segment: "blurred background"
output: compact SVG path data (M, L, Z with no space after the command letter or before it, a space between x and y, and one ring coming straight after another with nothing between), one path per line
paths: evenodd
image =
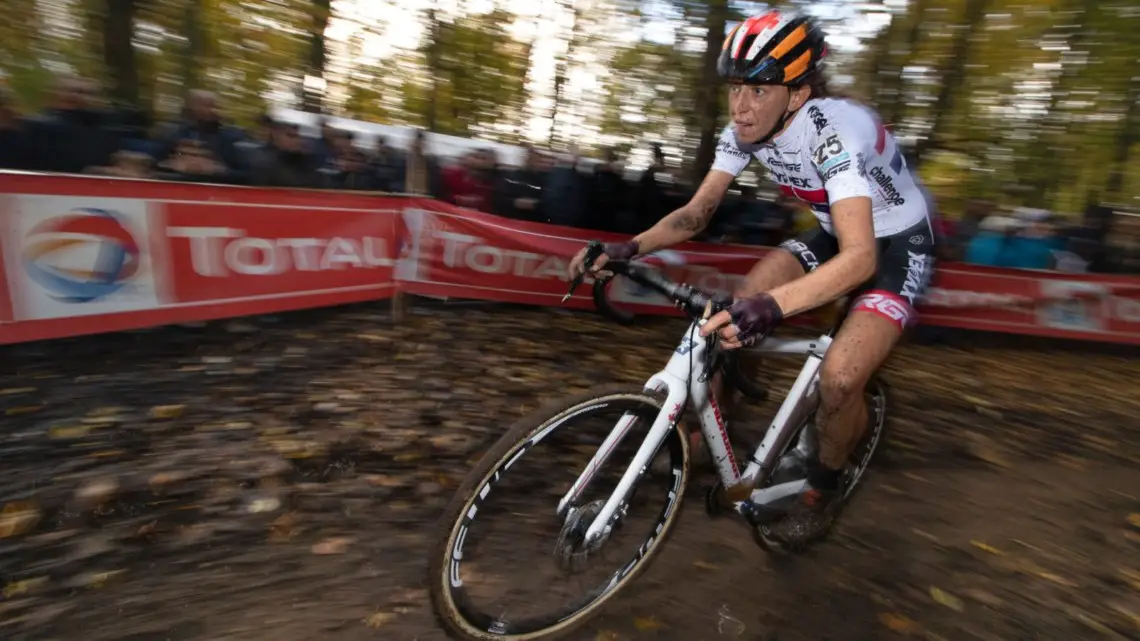
M685 201L712 161L717 134L726 122L725 94L715 74L715 58L726 31L745 15L764 10L765 3L702 0L7 0L0 30L0 168L275 186L421 193L508 217L628 233L639 232ZM944 257L1003 267L1120 273L1140 272L1140 147L1139 4L1126 0L886 0L772 3L811 12L823 21L834 52L829 73L834 86L877 109L939 201ZM754 166L738 183L702 240L771 245L797 228L815 225L809 212L780 199Z

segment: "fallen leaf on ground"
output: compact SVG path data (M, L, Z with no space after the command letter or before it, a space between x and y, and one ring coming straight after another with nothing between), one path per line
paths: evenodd
M19 388L10 388L0 389L0 395L13 395L29 393L35 392L37 388L31 387L21 387Z
M86 578L86 583L89 588L96 589L104 587L109 580L122 574L126 571L124 570L113 570L111 571L91 573Z
M34 406L26 406L9 408L5 410L5 415L10 416L16 416L35 412L43 409L43 405L38 405Z
M655 616L650 616L648 617L635 617L634 622L635 628L640 631L653 631L662 629L666 627L663 623L658 620Z
M30 502L21 501L6 504L0 512L0 539L21 535L31 530L39 522L41 515L37 507Z
M377 629L395 621L398 617L395 613L377 612L367 617L366 622L370 628Z
M980 541L975 540L971 540L970 544L975 547L986 552L997 555L1005 554L1002 551L987 544Z
M1140 571L1125 568L1118 570L1126 582L1133 588L1140 591Z
M930 590L930 596L934 601L955 611L960 612L963 610L963 604L961 600L953 595L944 591L937 587L931 585Z
M166 405L164 406L156 406L151 409L150 416L157 419L173 419L182 415L185 409L185 405Z
M48 433L49 438L54 439L77 439L82 438L88 434L90 430L87 426L81 425L57 425L49 428Z
M919 632L921 628L918 624L904 615L892 613L884 613L879 616L880 622L889 629L900 634L911 634Z
M336 537L327 539L316 544L312 548L312 553L320 555L327 555L342 554L346 551L348 547L353 541L353 539L342 537Z
M1047 572L1039 572L1038 575L1041 578L1054 583L1068 587L1075 587L1077 584L1055 574Z
M3 594L4 598L8 599L29 593L47 584L47 577L37 577L11 583L4 587Z

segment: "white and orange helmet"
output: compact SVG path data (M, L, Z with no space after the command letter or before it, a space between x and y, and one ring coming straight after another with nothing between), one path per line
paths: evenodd
M810 81L828 53L823 31L811 17L773 10L744 20L726 36L718 62L718 73L728 81L749 84L776 84L790 86L798 86Z

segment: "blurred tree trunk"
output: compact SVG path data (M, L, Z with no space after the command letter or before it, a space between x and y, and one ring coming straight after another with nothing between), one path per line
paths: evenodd
M914 153L914 164L919 167L924 157L930 150L937 148L945 143L945 127L954 112L954 108L966 78L966 67L970 58L971 42L976 31L985 17L988 0L968 0L961 30L955 39L942 78L938 96L934 104L933 122L928 134L917 143Z
M551 113L551 127L548 139L548 146L553 147L556 136L557 123L560 110L564 104L565 98L563 91L567 78L567 71L580 36L582 17L581 8L572 0L568 0L568 6L572 7L573 15L570 38L565 57L560 60L556 61L556 69L554 83L554 98Z
M116 104L141 108L139 73L133 46L133 30L138 4L136 0L106 0L100 22L102 34L102 55L109 83L108 94Z
M696 91L696 115L698 119L699 143L692 170L693 184L698 184L709 170L714 160L718 138L718 118L720 110L721 83L717 70L717 61L721 51L730 10L728 0L708 0L707 7L705 37L705 49L702 57L700 79Z
M187 41L182 62L181 79L182 97L184 101L192 89L202 88L201 64L205 53L205 37L202 18L203 0L187 0L183 16L183 33Z
M438 128L438 121L437 117L439 98L439 89L442 60L442 48L439 40L441 32L440 24L436 16L434 7L428 10L427 17L429 27L427 49L428 72L430 85L428 99L426 119L426 127L428 131L435 132Z
M1054 162L1040 163L1033 159L1026 160L1033 165L1027 168L1036 179L1030 182L1034 185L1032 206L1043 207L1068 170L1072 159L1068 154L1058 153L1071 123L1071 113L1061 107L1061 101L1065 99L1081 79L1087 66L1071 62L1062 67L1061 74L1051 92L1049 105L1041 135L1040 148L1044 153L1057 154ZM1068 42L1071 51L1086 51L1094 35L1093 19L1098 10L1099 0L1070 0L1069 7L1078 14L1071 24L1077 25L1077 30Z
M905 16L888 10L891 18L886 28L869 43L869 49L867 75L868 82L867 91L871 103L881 111L890 101L883 90L884 78L889 72L891 59L892 44L897 40L902 29Z
M330 6L332 0L313 0L312 14L313 22L310 33L307 66L307 74L323 80L326 57L326 43L325 34L331 14ZM302 89L302 101L304 111L312 113L323 113L323 90Z
M886 125L896 124L905 114L906 104L904 97L904 87L903 70L909 62L917 46L918 41L922 34L923 18L932 0L917 0L910 5L909 13L903 16L892 16L892 25L896 20L900 22L892 38L886 41L887 52L886 59L883 63L887 70L882 72L881 83L882 91L877 94L883 96L880 113ZM905 16L910 28L906 30L902 29Z
M1128 105L1121 131L1116 139L1110 173L1105 190L1109 202L1122 200L1125 174L1128 166L1130 153L1133 147L1138 141L1137 128L1140 123L1140 81L1133 76L1128 93Z

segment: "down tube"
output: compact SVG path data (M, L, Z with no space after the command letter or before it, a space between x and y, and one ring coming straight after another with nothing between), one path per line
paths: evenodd
M741 481L740 471L727 430L725 420L708 383L694 380L691 389L690 398L697 411L704 438L724 488L731 488Z
M585 541L588 546L600 540L608 528L617 509L627 498L636 481L664 441L677 418L669 408L680 407L687 393L683 386L671 386L664 408L659 412L650 430L618 484L586 532Z

